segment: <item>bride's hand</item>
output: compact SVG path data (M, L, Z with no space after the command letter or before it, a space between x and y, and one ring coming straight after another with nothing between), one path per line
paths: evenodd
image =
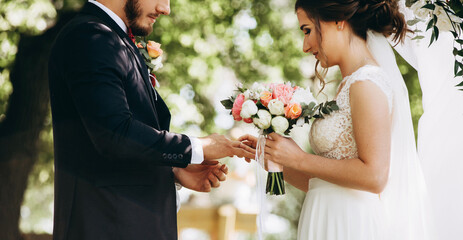
M284 137L276 133L271 133L266 140L265 153L265 158L279 164L296 169L298 168L299 162L303 159L305 152L295 143L293 139Z

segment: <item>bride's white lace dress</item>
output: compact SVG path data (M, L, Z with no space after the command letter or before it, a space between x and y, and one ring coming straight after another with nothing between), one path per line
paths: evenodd
M309 188L302 209L298 229L298 240L376 240L384 238L386 225L384 205L379 195L368 192L344 187L313 177L309 182ZM310 144L316 154L328 158L341 160L359 157L353 131L349 94L350 85L358 81L370 81L376 84L387 96L390 111L392 104L392 91L388 79L382 69L376 66L367 65L360 68L352 74L344 78L340 86L340 90L336 100L340 109L323 119L318 119L313 123L310 133Z

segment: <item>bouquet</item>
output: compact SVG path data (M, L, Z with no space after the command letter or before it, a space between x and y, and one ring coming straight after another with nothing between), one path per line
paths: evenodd
M255 83L249 88L238 87L236 94L221 102L225 108L231 110L231 114L236 121L243 121L250 124L254 124L260 131L260 135L257 148L257 155L256 160L262 164L264 154L263 150L265 145L265 136L273 132L283 135L288 135L290 131L293 127L308 123L311 118L323 118L323 115L328 114L339 109L335 101L318 104L310 90L302 88L297 86L293 86L289 83L279 84L265 84ZM273 195L281 195L285 193L283 173L281 166L268 160L268 174L266 188L266 193Z

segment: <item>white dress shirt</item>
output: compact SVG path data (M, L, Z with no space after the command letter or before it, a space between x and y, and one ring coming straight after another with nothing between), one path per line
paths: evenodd
M191 142L192 150L192 155L190 164L201 164L204 160L203 150L201 142L197 137L194 137L188 136ZM104 5L97 1L93 0L89 0L89 2L94 4L99 7L112 18L123 31L127 33L127 27L121 18L111 10ZM180 206L180 201L179 196L177 191L177 211L179 210ZM176 190L180 189L181 188L176 188Z

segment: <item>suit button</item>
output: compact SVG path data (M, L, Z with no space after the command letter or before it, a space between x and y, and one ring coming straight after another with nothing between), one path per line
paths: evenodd
M173 159L176 160L178 156L177 154L173 154Z
M179 159L183 159L183 154L180 154L178 155Z
M163 153L162 156L165 160L167 158L167 154L165 153Z
M168 154L167 156L169 160L172 159L172 154Z

